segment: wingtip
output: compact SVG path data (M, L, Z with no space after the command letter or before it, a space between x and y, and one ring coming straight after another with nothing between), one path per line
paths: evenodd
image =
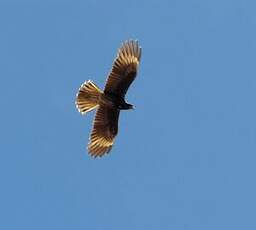
M89 139L89 143L87 147L87 151L89 155L93 158L95 158L100 157L100 158L107 154L109 154L112 149L113 145L109 145L108 147L102 148L104 147L97 144L99 143L96 143L92 144L91 140L91 136Z
M121 46L118 50L118 54L124 56L126 56L131 55L135 57L140 61L142 48L143 47L139 46L139 42L138 39L129 39L125 41L121 44Z

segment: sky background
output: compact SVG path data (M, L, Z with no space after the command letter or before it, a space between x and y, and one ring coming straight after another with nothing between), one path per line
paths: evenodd
M177 230L256 229L255 215L256 211L256 103L256 27L255 0L204 0L84 1L0 1L0 103L1 107L0 136L0 228L6 230L76 229L109 230L173 229ZM87 154L86 149L94 113L83 116L78 113L74 105L75 95L80 85L87 79L91 79L102 88L118 48L122 42L131 38L138 39L143 50L138 77L128 92L127 101L135 105L136 110L121 112L119 134L111 154L94 160Z

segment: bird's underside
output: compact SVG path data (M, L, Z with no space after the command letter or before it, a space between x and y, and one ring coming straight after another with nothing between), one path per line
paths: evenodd
M113 64L112 69L107 79L104 91L102 91L90 80L81 85L76 98L76 107L80 113L85 114L90 111L96 109L96 114L94 119L93 126L88 146L88 151L90 155L95 157L102 156L106 153L109 153L113 145L116 136L118 132L118 121L120 110L132 109L132 105L125 103L125 95L129 87L135 78L137 73L141 55L141 47L139 47L138 42L133 40L130 40L122 44L119 50L116 58Z

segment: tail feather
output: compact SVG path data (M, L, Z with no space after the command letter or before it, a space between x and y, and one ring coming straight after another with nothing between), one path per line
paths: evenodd
M79 90L76 97L76 106L78 110L81 114L84 114L98 107L99 98L102 93L102 92L91 80L84 82L79 89Z

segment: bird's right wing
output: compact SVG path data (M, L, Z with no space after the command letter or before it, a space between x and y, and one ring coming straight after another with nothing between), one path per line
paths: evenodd
M123 97L124 97L129 87L135 78L137 73L138 68L141 56L141 47L139 47L138 42L133 40L129 40L122 45L118 52L118 54L115 60L114 61L112 69L108 77L105 87L104 92L107 93L112 93L118 96Z
M118 130L118 126L119 110L115 109L114 107L110 107L104 106L101 105L97 110L94 121L93 128L88 146L88 150L90 155L95 157L99 156L103 156L105 153L109 153L111 149L114 142L114 139L117 134Z

